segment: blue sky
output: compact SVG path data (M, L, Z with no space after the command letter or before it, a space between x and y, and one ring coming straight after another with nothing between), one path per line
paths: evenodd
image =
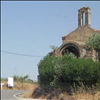
M44 56L53 50L48 46L52 45L59 46L63 43L61 37L65 36L78 27L78 10L83 7L90 7L91 9L91 27L95 29L100 29L100 11L99 13L100 7L100 1L73 1L1 1L1 51L4 51L16 53L29 55ZM28 74L32 80L36 81L37 79L38 71L38 67L37 65L39 62L43 57L34 57L15 55L2 52L1 53L1 77L6 78L10 76L18 75L19 76L23 76Z

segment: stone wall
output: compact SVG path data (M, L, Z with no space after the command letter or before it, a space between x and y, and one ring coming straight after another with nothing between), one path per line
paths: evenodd
M84 43L88 38L88 37L94 33L100 34L100 30L97 31L92 28L89 26L81 26L79 27L73 31L71 32L67 35L63 37L62 38L62 43L64 43L69 40L77 41L82 42Z

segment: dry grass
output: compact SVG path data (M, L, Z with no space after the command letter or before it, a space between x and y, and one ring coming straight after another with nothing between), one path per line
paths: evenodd
M55 89L55 90L51 92L49 90L49 92L46 90L42 88L41 89L35 88L33 88L35 89L28 92L30 93L26 93L30 95L27 96L27 97L39 99L43 99L56 100L100 100L97 98L100 98L100 91L98 90L100 90L100 86L95 87L93 86L91 90L89 87L87 92L84 88L85 86L84 85L80 87L79 88L76 92L75 86L73 91L73 89L72 88L72 92L66 92L68 91L61 92L61 90L59 89ZM96 89L97 87L98 89ZM25 95L26 98L26 94Z
M24 96L25 97L33 98L38 99L42 99L57 100L98 100L98 99L100 96L100 92L97 92L96 94L86 93L84 90L82 93L78 93L72 92L68 93L66 92L60 93L59 90L56 90L52 92L48 93L42 90L43 89L39 90L37 89L39 88L34 88L34 90L31 90L27 92Z
M7 82L1 82L4 83L4 87L3 85L2 90L11 90L9 89L18 90L29 90L35 88L33 87L37 87L37 85L35 84L27 83L15 82L14 83L14 87L12 88L8 88L7 86Z
M96 92L95 99L96 100L100 100L100 92L98 92L97 94Z
M27 90L29 91L25 93L24 96L26 98L31 98L42 99L57 100L100 100L100 99L97 98L100 98L100 91L95 91L95 86L94 89L91 91L92 90L88 91L88 92L83 89L84 87L84 86L79 88L79 90L77 91L68 92L64 91L66 92L61 92L61 90L59 89L55 89L54 91L50 92L51 91L46 91L46 90L42 88L43 89L38 89L38 86L36 84L26 83L14 82L14 87L10 89L17 90ZM11 88L7 88L7 82L2 82L5 84L2 89L3 90L8 90ZM98 87L99 89L100 87L100 86Z

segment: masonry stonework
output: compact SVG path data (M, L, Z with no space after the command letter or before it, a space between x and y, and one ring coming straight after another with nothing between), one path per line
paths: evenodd
M96 30L90 27L90 8L88 7L84 7L78 10L78 28L77 28L73 31L71 32L67 35L62 37L62 45L58 48L51 52L49 54L53 56L61 56L66 53L67 53L67 50L70 52L74 53L75 56L83 58L93 58L94 54L93 55L93 50L88 50L85 45L85 41L89 38L88 37L94 33L100 34L100 30ZM83 25L83 13L85 13L85 25ZM96 57L98 56L96 52Z

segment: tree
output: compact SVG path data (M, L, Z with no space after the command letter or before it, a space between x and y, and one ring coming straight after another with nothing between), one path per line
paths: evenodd
M29 75L24 76L22 77L23 76L18 76L14 75L14 77L13 75L14 81L18 81L23 82L29 78Z
M88 40L85 42L86 46L90 49L94 49L100 51L100 34L94 33L93 35L89 36Z
M58 46L50 45L49 47L54 50L57 48L58 48Z
M85 46L86 45L88 49L96 50L98 53L99 59L100 61L100 34L94 33L93 35L89 36L88 40L85 42Z

